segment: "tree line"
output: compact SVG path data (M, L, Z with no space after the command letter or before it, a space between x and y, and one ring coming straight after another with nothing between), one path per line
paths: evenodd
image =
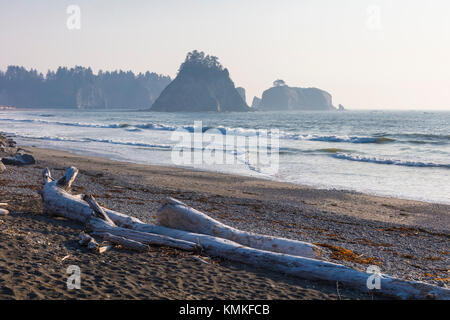
M119 107L138 108L149 108L163 90L171 81L170 77L151 72L135 74L131 71L99 71L98 74L93 74L92 69L79 66L72 68L60 67L55 71L49 70L45 76L34 69L28 70L20 66L8 66L6 71L0 71L0 105L6 105L24 107L68 107L91 108L115 108Z

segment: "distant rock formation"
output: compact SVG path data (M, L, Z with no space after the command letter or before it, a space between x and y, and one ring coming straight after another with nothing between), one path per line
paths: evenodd
M345 111L345 109L343 105L341 104L339 104L338 109L340 111Z
M246 101L246 93L245 88L241 87L237 87L236 89L243 100L245 103Z
M290 87L285 84L283 80L276 80L273 87L263 92L262 98L258 108L261 110L306 110L316 111L329 110L337 110L332 104L332 97L328 92L315 88L306 88Z
M199 112L212 111L217 112L240 111L250 111L250 109L237 90L229 76L229 71L219 63L217 57L207 55L196 50L187 54L185 62L181 65L177 76L162 92L151 107L150 111L177 112Z
M254 108L259 108L261 103L261 99L255 96L253 99L251 107Z

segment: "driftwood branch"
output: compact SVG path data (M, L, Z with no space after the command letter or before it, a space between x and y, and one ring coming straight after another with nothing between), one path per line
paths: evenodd
M78 169L74 167L68 167L70 168L66 169L65 174L64 176L57 180L57 186L67 191L69 191L73 182L78 174Z
M80 245L87 246L88 249L92 250L96 250L99 246L96 240L91 236L90 235L83 232L81 233L80 234L80 242L79 240Z
M86 201L93 210L94 215L95 215L104 220L105 220L105 222L111 226L115 226L115 224L104 211L102 207L96 202L95 198L91 195L84 195L82 200Z
M128 239L123 237L115 236L109 233L106 233L104 237L105 240L113 243L116 244L120 245L125 248L128 249L139 251L147 251L148 249L148 245L146 245L140 242Z
M130 229L119 227L113 227L107 224L102 220L93 218L89 223L90 228L93 230L93 234L97 236L104 237L108 234L110 234L114 236L121 237L148 245L161 246L167 246L189 251L193 251L198 249L198 245L193 242L181 239L173 238L169 236L138 231Z
M49 182L54 181L54 180L51 175L50 170L47 168L46 167L43 171L42 175L43 179L43 183L44 185Z

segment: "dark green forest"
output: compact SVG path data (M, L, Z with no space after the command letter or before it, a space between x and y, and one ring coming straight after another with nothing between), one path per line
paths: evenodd
M79 66L72 68L60 67L55 71L48 71L45 76L34 69L27 70L23 67L17 66L9 66L6 71L0 71L0 105L6 105L20 107L55 107L68 108L72 107L95 108L146 108L150 107L162 91L171 81L170 77L150 72L135 74L130 71L100 71L95 75L91 69Z
M194 50L194 51L188 53L185 60L181 65L179 69L179 74L194 76L199 76L208 78L211 77L223 76L228 77L229 73L227 69L223 67L216 56L207 55L201 51Z

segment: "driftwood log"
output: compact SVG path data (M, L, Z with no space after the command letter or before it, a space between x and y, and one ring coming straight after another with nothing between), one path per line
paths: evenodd
M65 217L69 219L81 222L87 226L94 234L102 237L107 234L132 240L147 245L151 245L168 246L185 250L195 250L198 246L194 243L161 235L145 233L117 226L105 213L104 209L100 207L92 196L80 195L73 195L68 192L78 173L77 168L71 167L66 170L64 176L57 180L52 179L49 169L44 169L43 174L43 179L44 185L41 193L43 200L45 212L51 214Z
M230 240L245 246L257 249L311 258L319 258L321 254L321 249L310 243L265 235L261 235L236 229L215 220L203 213L187 206L183 203L173 198L169 198L166 204L157 211L157 224L165 227L203 234Z
M174 199L170 199L157 213L157 221L165 226L144 223L136 218L99 206L93 198L82 195L73 195L68 192L78 172L77 168L69 167L62 178L54 181L48 169L43 170L44 187L41 193L46 212L84 223L96 235L114 243L143 249L147 245L164 245L186 250L200 249L206 254L271 270L284 273L306 279L330 281L363 290L367 290L367 283L374 275L337 264L308 257L300 256L300 254L316 254L314 246L303 242L246 233L226 226L214 220ZM421 282L401 280L382 274L380 278L381 287L376 292L404 299L450 299L450 290ZM189 229L188 231L174 229L166 226ZM176 220L191 220L186 222Z

